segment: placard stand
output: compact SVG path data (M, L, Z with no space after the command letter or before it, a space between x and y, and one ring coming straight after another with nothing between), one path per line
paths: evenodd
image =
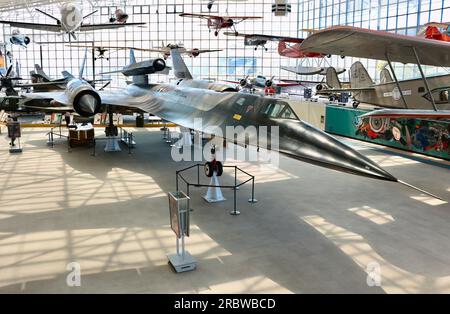
M22 153L22 148L20 140L21 136L21 129L20 122L14 121L9 121L8 123L7 121L8 135L8 139L9 137L11 141L10 143L10 147L9 151L11 154L16 153ZM17 139L18 143L16 144L15 142Z
M170 218L171 227L176 235L176 253L167 255L169 262L177 273L191 271L195 269L197 264L195 258L191 256L189 252L185 250L185 236L189 236L189 202L190 198L185 193L181 192L172 192L168 193L169 200ZM181 249L180 246L180 241L181 243Z

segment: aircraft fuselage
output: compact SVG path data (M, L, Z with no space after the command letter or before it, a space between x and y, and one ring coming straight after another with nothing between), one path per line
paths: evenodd
M179 86L171 84L162 84L146 86L130 85L124 90L117 94L104 92L99 92L106 106L109 98L115 103L126 103L130 107L159 116L163 119L194 130L212 134L216 134L214 130L220 130L221 135L229 141L243 145L247 144L256 145L278 151L291 157L321 166L359 175L393 181L397 180L371 161L324 132L317 129L298 118L287 102L275 98L232 92L217 92L212 90L189 87L192 81L186 80L183 86ZM236 133L228 133L229 127L235 127ZM260 131L267 131L267 136L260 137ZM272 135L277 135L276 143L272 142ZM250 128L256 132L247 132Z
M374 90L356 92L352 92L354 99L362 103L366 103L382 107L393 108L400 108L405 109L400 93L394 81L382 84L374 85ZM399 83L409 109L433 109L431 101L426 90L425 85L422 79L402 80ZM426 78L436 103L437 109L446 110L450 109L450 75L445 75Z

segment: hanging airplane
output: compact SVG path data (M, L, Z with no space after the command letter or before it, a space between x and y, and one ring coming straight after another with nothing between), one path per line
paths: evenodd
M171 47L175 46L179 47L180 53L187 55L190 57L197 57L201 54L215 52L219 52L223 50L219 49L200 49L196 48L192 49L185 49L181 43L176 45L171 44L165 45L162 42L162 46L157 48L146 48L124 47L102 46L75 45L67 45L71 47L92 49L98 53L94 60L100 59L104 59L109 60L104 54L109 50L130 50L152 52L157 52L163 55L164 60L166 60L170 57Z
M80 9L71 3L63 3L60 7L61 18L57 18L41 10L36 8L37 11L56 21L56 24L43 24L0 20L0 23L10 25L13 27L38 30L62 33L68 34L69 38L77 39L75 33L79 31L90 31L121 28L127 26L141 26L146 24L144 23L130 23L126 24L122 23L89 24L84 24L83 21L97 12L97 10L92 12L87 15L83 16Z
M324 167L349 173L382 180L403 183L363 155L320 130L299 119L287 103L279 99L232 92L225 87L193 79L191 74L177 49L172 49L174 73L178 80L175 84L149 84L147 74L156 72L159 67L148 67L148 64L165 64L163 59L142 62L140 72L132 51L130 55L131 63L128 67L137 70L126 74L133 75L133 83L118 91L97 91L80 77L74 78L69 82L65 91L60 92L24 94L24 102L39 99L53 100L73 108L79 115L90 117L107 109L109 113L127 108L131 110L151 113L175 124L201 132L215 127L222 130L226 140L244 145L250 142L265 147L270 144L269 148L293 158ZM261 127L268 131L270 138L273 127L278 127L279 139L279 146L277 149L271 141L266 142L257 133L248 135L255 137L243 139L227 133L226 128L230 126L254 127L258 130ZM202 120L202 127L195 123L200 116ZM109 130L106 134L115 134L114 130ZM111 124L108 128L114 128Z
M294 67L288 66L280 66L281 69L290 72L294 73L298 75L319 75L326 76L327 72L330 67L331 66L307 66L300 64L299 65ZM343 68L334 68L334 69L338 75L343 73L347 70Z
M214 35L218 37L220 30L225 29L233 29L236 37L240 34L236 30L235 26L240 23L244 21L249 20L262 19L262 17L248 16L215 16L213 15L199 14L183 13L179 15L182 17L198 18L201 19L206 19L208 24L207 25L210 30L214 30Z
M130 16L121 9L117 9L114 14L114 16L111 16L110 20L108 21L111 23L123 24L127 23L129 17Z
M263 90L265 95L271 95L276 93L276 89L290 87L299 86L303 85L299 82L292 82L290 83L274 82L275 75L270 78L260 75L259 75L254 78L250 79L249 80L249 76L246 77L238 81L231 81L225 80L225 82L236 84L238 84L241 92L249 93L253 93L257 90Z
M310 52L306 53L300 48L300 44L302 43L304 39L300 38L281 36L258 34L249 34L225 32L224 34L228 36L236 36L244 38L244 44L247 46L255 46L255 51L260 47L267 51L268 50L265 46L268 41L273 41L278 42L278 52L280 56L291 58L322 58L327 55L319 53L314 52Z
M450 118L450 104L449 100L450 84L450 75L426 77L421 66L426 65L442 67L450 67L450 42L396 34L384 31L378 31L347 26L338 26L319 31L305 39L301 46L304 51L312 51L326 54L330 54L387 61L390 71L385 70L382 76L382 83L375 86L362 65L356 63L351 71L351 75L355 80L351 87L360 90L361 95L372 95L372 98L363 98L370 102L380 102L380 106L395 108L402 108L405 115L425 118L432 114ZM398 80L391 62L411 63L416 64L422 79L403 81ZM400 109L393 109L392 113L393 117L398 117ZM385 109L382 115L386 116L390 111ZM423 114L425 109L430 114Z
M214 4L215 3L223 0L202 0L206 2L208 2L207 7L208 10L211 11ZM246 0L227 0L227 2L244 2L248 0Z
M9 40L11 44L21 46L25 48L27 48L31 41L31 40L29 37L22 34L21 34L19 30L14 30L13 29L12 34Z
M431 39L443 41L450 42L450 23L443 23L429 22L424 25L424 30L418 34L421 36L423 36L428 39Z
M166 60L170 57L172 48L174 46L178 47L178 51L182 54L186 55L193 58L197 57L201 54L215 52L219 52L223 50L221 49L200 49L196 48L192 49L187 49L180 43L176 45L171 44L165 45L164 46L164 42L163 42L161 47L155 48L147 49L144 51L157 52L161 54L162 54L164 59Z
M304 39L291 37L257 34L245 34L239 33L237 37L244 37L244 46L254 46L255 52L260 46L266 51L268 51L266 44L270 41L278 42L278 54L283 57L301 59L308 59L312 58L317 59L323 59L326 55L314 52L306 53L301 50L300 46ZM280 68L287 71L295 73L298 75L313 75L317 74L326 75L326 67L320 66L304 66L300 65L296 67L281 66ZM229 32L223 33L228 36L236 36L235 33ZM338 74L345 72L345 69L339 68L337 70ZM330 58L330 55L326 56Z

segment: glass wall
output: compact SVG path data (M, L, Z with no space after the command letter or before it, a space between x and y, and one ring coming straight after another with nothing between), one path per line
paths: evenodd
M276 43L268 43L268 52L245 45L242 38L220 34L217 38L208 30L206 20L179 17L179 13L208 13L205 1L154 0L104 1L98 0L96 8L92 8L89 1L78 2L85 15L96 9L99 11L87 19L84 23L107 23L118 7L130 15L129 22L146 22L146 27L131 27L115 30L107 30L83 33L77 32L77 40L69 40L68 36L44 31L19 29L22 34L30 37L32 41L28 48L8 44L12 33L16 28L1 24L0 30L5 46L3 53L9 52L9 62L20 64L20 74L24 76L33 69L34 64L40 64L51 77L61 77L61 70L67 70L77 76L84 53L84 49L69 45L94 45L118 47L155 48L172 43L183 43L186 48L213 49L224 49L220 52L201 55L195 58L186 57L187 63L196 77L203 78L236 80L247 75L275 76L280 78L315 80L322 78L301 76L281 70L280 66L327 64L348 69L355 60L350 58L333 57L329 59L289 59L278 55ZM264 19L244 21L236 26L238 31L249 34L259 33L299 37L306 37L308 29L321 29L336 25L348 25L415 35L422 29L418 26L430 21L440 22L450 18L450 0L290 0L292 11L283 17L277 17L271 12L274 0L249 0L244 2L223 1L215 3L211 14L238 16L260 16ZM103 71L114 70L127 64L129 52L125 49L112 49L105 53L105 59L98 59L97 51L89 51L86 78L91 77ZM54 20L32 9L22 9L8 12L1 12L0 19L7 20L54 24ZM378 72L385 63L369 60L362 60L375 80L379 78ZM399 78L408 78L417 74L414 67L396 66ZM158 53L136 51L137 60L160 57ZM38 7L54 16L59 17L59 11L56 4ZM125 78L119 75L114 75L112 87L125 84ZM169 77L158 75L152 77L152 81L166 81ZM427 69L432 73L436 73L436 69ZM347 74L343 74L342 79L347 80Z

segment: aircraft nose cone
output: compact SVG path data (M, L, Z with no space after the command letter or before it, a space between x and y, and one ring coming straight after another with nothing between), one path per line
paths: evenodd
M91 95L84 95L80 98L79 102L80 106L84 112L94 115L96 112L97 104L97 100Z
M399 181L394 177L375 163L352 148L342 143L333 137L322 131L302 121L277 119L276 123L279 125L280 140L279 145L280 152L287 154L294 158L298 159L321 166L344 172L377 179L392 181Z

